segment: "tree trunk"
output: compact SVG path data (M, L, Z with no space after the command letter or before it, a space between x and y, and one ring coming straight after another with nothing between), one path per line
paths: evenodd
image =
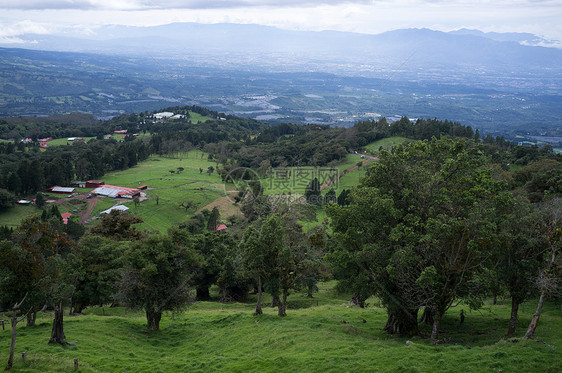
M256 310L255 308L254 316L259 315L260 315L263 313L261 305L262 301L262 291L261 276L258 276L258 288Z
M516 297L512 297L511 317L510 318L507 336L512 337L515 332L517 319L518 317L519 301Z
M493 305L497 305L497 294L494 293L493 296Z
M431 338L434 342L437 340L439 332L440 327L441 315L439 311L432 312L433 316L433 324L432 329Z
M210 295L209 288L207 287L199 287L197 288L196 289L196 299L202 301L206 301L210 299Z
M8 364L5 369L5 370L9 370L12 368L16 342L17 322L17 310L15 309L14 308L13 313L11 320L11 325L12 329L11 334L11 339L10 352L9 357Z
M421 317L419 321L421 323L423 323L427 325L432 325L434 321L434 320L431 307L425 307Z
M278 316L282 316L282 317L286 316L287 298L287 291L284 290L283 292L282 301L278 303Z
M280 299L278 294L274 295L272 295L271 307L274 307L279 306L280 302Z
M159 324L161 319L162 313L160 312L147 310L146 312L147 322L147 329L155 331L159 330Z
M535 331L539 321L542 310L542 308L544 301L544 292L541 292L541 296L540 296L536 312L533 315L527 331L524 337L526 339L533 338L534 336Z
M30 327L31 326L35 326L36 322L37 311L31 311L27 314L26 318L27 318L26 326Z
M307 297L309 298L313 298L313 296L314 286L312 285L308 285L307 290Z
M61 303L60 305L55 307L55 317L53 321L52 328L52 332L51 337L48 343L53 344L58 344L65 345L67 344L66 339L63 328L63 308Z
M417 319L418 310L406 310L398 309L388 313L388 317L387 322L383 330L390 334L398 334L402 336L411 336L419 334Z

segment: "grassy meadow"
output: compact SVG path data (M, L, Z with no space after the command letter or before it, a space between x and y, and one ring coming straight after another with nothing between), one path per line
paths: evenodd
M369 150L369 151L377 154L382 146L382 150L387 150L391 149L394 145L400 144L406 141L410 141L412 140L402 137L396 136L394 137L390 137L375 141L365 146L365 149Z
M289 309L285 318L278 317L274 308L266 307L262 316L252 317L254 303L197 302L180 314L164 314L159 332L146 332L144 312L107 307L87 309L82 316L66 316L64 323L66 338L76 346L61 347L47 344L50 335L52 316L48 313L41 314L35 327L25 327L23 321L18 328L14 372L67 372L73 370L73 358L79 359L79 372L277 372L281 371L294 372L425 372L436 371L459 372L558 372L562 363L562 319L559 308L547 303L537 330L537 340L507 339L505 334L509 317L509 299L495 306L485 305L480 311L471 311L466 307L457 307L447 313L443 321L442 344L434 345L425 337L404 338L390 336L381 331L386 321L386 311L372 299L366 309L348 306L348 295L335 293L333 282L319 284L320 290L312 300L299 292L289 297ZM537 301L525 302L517 326L517 336L523 335ZM0 361L7 362L10 339L10 326L0 332ZM464 324L459 325L458 316L462 308L467 315ZM27 355L26 362L22 362L21 354L25 350ZM428 335L430 329L422 327L422 335Z
M130 208L132 213L141 217L145 221L137 227L151 231L164 232L175 223L184 221L198 210L221 197L225 197L225 188L221 178L215 171L211 174L206 172L209 166L216 168L216 164L207 160L207 154L197 150L181 154L178 158L154 156L132 168L122 171L110 172L101 178L106 184L135 188L144 185L148 185L149 189L145 191L148 198L135 207L132 200L101 197L89 217L93 217L100 212L118 204L123 204ZM0 214L0 225L5 225L16 228L26 216L41 215L41 210L34 206L15 206ZM69 198L60 194L46 193L47 199L56 198L60 213L69 212L74 213L84 211L87 207L85 202ZM223 210L219 204L219 211L233 212L232 206L224 201ZM93 189L86 189L76 188L75 194L87 194ZM187 210L179 204L192 203ZM183 171L178 173L178 167L183 167ZM222 214L223 219L229 217Z

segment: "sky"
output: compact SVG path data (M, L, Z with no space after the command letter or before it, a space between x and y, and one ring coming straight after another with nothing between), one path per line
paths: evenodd
M141 26L151 26L179 22L260 24L293 30L338 30L373 34L401 28L427 28L444 31L449 31L464 28L477 29L487 32L524 32L533 33L549 40L562 41L562 0L341 0L139 0L0 0L0 42L20 43L18 36L28 33L49 34L57 33L92 34L101 26L114 24Z

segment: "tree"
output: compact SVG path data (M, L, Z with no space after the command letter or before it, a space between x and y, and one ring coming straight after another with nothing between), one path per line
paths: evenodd
M217 207L214 207L209 216L207 223L207 230L210 232L215 232L220 218L220 213Z
M203 261L200 255L190 248L176 244L168 237L150 237L132 243L124 258L125 265L119 287L119 298L128 308L145 309L148 330L158 330L162 314L165 310L181 311L190 299L189 291L195 272L200 266Z
M214 167L213 166L209 166L207 170L207 172L210 176L214 171Z
M257 290L258 294L256 308L253 316L258 315L263 313L261 305L262 299L263 281L268 278L269 275L267 261L267 247L263 245L261 241L260 232L252 226L245 230L244 235L240 244L240 248L243 258L243 265L249 275L257 280Z
M38 193L36 196L36 200L35 202L37 207L42 208L45 206L46 202L46 200L43 194L42 193Z
M0 189L0 211L2 211L13 206L15 202L15 197L12 193L5 189Z
M125 244L116 242L101 236L86 235L81 239L76 250L72 251L66 259L63 268L63 276L66 282L72 285L73 291L70 296L70 313L81 313L84 308L93 305L102 305L113 301L114 296L117 292L117 283L120 277L122 265L121 258L125 250Z
M417 313L422 306L431 310L433 321L432 339L437 339L441 318L456 297L463 297L476 307L484 287L478 285L478 271L486 266L498 241L498 227L505 215L511 202L504 183L492 179L490 170L484 167L485 160L469 142L443 139L401 145L394 148L392 153L383 153L379 162L373 165L359 187L352 194L352 202L348 210L335 205L327 209L340 245L338 257L348 257L367 279L373 292L380 297L388 312L386 332L409 335L417 333Z
M533 315L525 335L525 339L533 338L542 312L542 308L546 297L550 294L560 294L561 287L560 282L562 275L560 272L561 265L562 243L562 198L558 197L552 199L549 203L542 207L541 232L543 237L546 241L547 248L542 268L536 281L540 291L540 295L536 311Z
M512 212L503 223L501 243L498 247L497 275L500 281L508 291L512 301L510 318L507 335L512 336L515 332L519 305L528 298L534 288L534 282L540 269L544 252L544 245L537 230L540 216L533 211L533 207L521 197L516 203Z
M307 203L313 204L317 205L322 204L323 201L321 193L321 189L320 184L317 178L316 177L312 180L311 180L305 189L305 196Z
M105 214L101 219L99 224L91 228L90 233L96 235L100 235L117 240L138 240L143 238L144 234L132 225L143 222L142 218L133 215L126 211L112 210L109 214Z
M330 189L326 194L324 197L324 204L328 205L330 204L337 203L337 200L336 193L334 189L335 188L330 188Z

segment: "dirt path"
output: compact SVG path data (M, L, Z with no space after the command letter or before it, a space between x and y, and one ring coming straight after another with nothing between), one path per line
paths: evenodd
M80 213L80 220L82 224L84 224L94 209L97 203L100 199L100 197L93 197L87 200L88 206L86 210Z

